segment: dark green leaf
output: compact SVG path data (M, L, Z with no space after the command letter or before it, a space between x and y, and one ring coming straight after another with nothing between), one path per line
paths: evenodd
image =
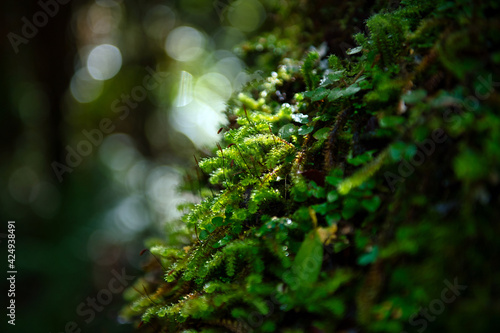
M210 223L205 226L205 227L208 232L211 233L214 231L215 231L216 227L212 224Z
M329 192L327 196L327 200L328 202L332 202L336 201L339 197L339 195L337 191L333 191Z
M218 227L222 226L224 223L224 219L221 217L214 217L212 220L212 224L213 224Z
M206 230L202 230L199 235L199 239L202 240L204 240L208 238L209 234Z
M359 203L357 199L351 197L347 197L343 202L342 217L347 220L354 216L357 211L359 208Z
M233 238L229 235L226 235L225 237L221 239L216 243L212 246L215 248L218 248L223 246L230 242L232 239Z
M297 130L295 126L292 124L286 124L288 125L284 125L279 131L279 136L284 139L286 140L290 138L291 135L295 134Z
M365 199L362 201L362 205L366 210L370 212L374 212L377 210L381 203L381 199L377 196L375 196L369 199Z
M364 153L353 158L349 158L348 157L347 162L355 166L358 166L367 162L373 159L373 153L377 151L375 150L365 151Z
M320 141L322 140L326 140L331 129L329 128L322 128L314 133L313 136L316 140Z
M345 97L347 97L353 95L362 89L356 84L353 84L342 91L342 95Z
M293 263L292 270L295 275L296 275L298 283L289 287L295 290L303 286L311 285L318 279L323 259L323 245L316 230L312 230L306 237L301 245Z
M349 247L349 244L347 243L342 242L338 242L334 244L334 252L337 253Z
M326 75L323 79L320 86L325 87L334 83L340 80L343 76L344 71L336 71L336 72Z
M312 126L307 126L305 125L300 128L299 127L298 134L301 135L306 135L310 133L314 130L314 127Z
M364 266L375 262L378 256L378 247L376 246L374 246L371 252L361 255L358 259L358 264Z
M320 204L312 206L313 209L318 213L322 215L324 215L328 212L329 208L328 203L324 203Z
M333 88L330 93L327 98L328 98L329 101L333 101L343 96L342 93L342 91L338 88Z
M329 226L330 226L339 222L341 219L342 218L340 213L332 213L326 216L326 220Z
M327 176L325 179L328 184L335 186L341 183L343 179L341 177L331 176Z
M391 157L394 161L398 161L404 158L408 159L414 156L417 150L416 146L413 144L408 144L401 141L399 141L390 145L389 150L390 155Z
M323 87L321 87L315 90L313 95L311 98L312 102L317 101L324 99L327 96L329 92L330 91Z
M304 93L304 96L308 98L312 98L314 95L315 91L313 90L309 91L308 91Z
M387 117L383 117L380 121L380 124L382 128L387 128L394 127L398 125L402 124L405 122L405 118L400 116L385 116Z

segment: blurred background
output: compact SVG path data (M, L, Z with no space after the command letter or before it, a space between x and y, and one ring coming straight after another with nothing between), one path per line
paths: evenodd
M255 35L268 19L264 5L256 0L190 0L178 1L156 0L66 0L16 1L10 0L1 2L1 85L0 194L0 236L5 236L8 220L16 220L16 327L7 326L3 312L0 332L129 332L133 330L132 325L120 322L116 315L123 304L121 293L113 294L108 305L95 308L94 317L87 298L100 297L108 302L106 294L99 294L118 273L139 277L141 260L139 253L148 237L163 237L176 228L181 213L175 208L179 203L198 200L195 190L181 194L176 189L195 164L192 155L208 154L219 138L216 131L226 121L223 111L228 98L245 83L259 78L261 73L248 71L235 46ZM7 241L0 237L2 258L2 309L6 306Z

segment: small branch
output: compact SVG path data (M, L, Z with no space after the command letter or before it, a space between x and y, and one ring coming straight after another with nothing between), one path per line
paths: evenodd
M365 70L365 68L363 68L356 76L353 80L353 84L356 83L356 82L361 76L364 72Z

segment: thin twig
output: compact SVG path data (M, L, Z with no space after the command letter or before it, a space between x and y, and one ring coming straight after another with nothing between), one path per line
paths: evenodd
M356 82L363 73L364 73L365 69L364 67L356 76L353 81L353 84L356 83Z
M199 174L198 169L196 169L198 181L199 186L200 198L202 197L201 188L201 178ZM193 155L193 156L198 168L203 172L195 155ZM213 198L214 194L213 191L211 187L208 187L211 192Z
M262 183L262 180L255 174L251 171L251 168L250 168L242 154L240 149L238 145L234 144L233 144L236 148L239 154L247 168L250 174L255 177L258 178L261 183Z
M226 183L227 188L230 189L231 189L228 181L226 176L225 169L225 160L224 156L223 151L219 143L217 143L217 146L220 151L222 159L222 166L223 176Z
M244 112L249 123L256 131L257 133L259 132L256 126L250 119L247 112L246 107L247 106L243 105Z

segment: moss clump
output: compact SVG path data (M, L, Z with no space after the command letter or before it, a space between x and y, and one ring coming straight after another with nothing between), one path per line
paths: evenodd
M354 36L359 45L342 54L303 52L309 41L319 42L320 31L311 31L306 42L297 37L295 50L280 49L281 61L266 79L250 84L230 102L227 112L233 122L224 131L224 138L212 156L198 163L206 178L202 203L192 206L184 217L184 233L193 241L189 244L151 244L151 250L163 265L149 265L149 274L158 278L138 281L136 288L127 293L131 303L122 313L128 318L140 318L152 331L193 332L344 332L397 332L415 329L430 332L492 331L498 328L499 290L493 282L500 279L497 262L500 246L495 238L498 234L500 162L499 70L500 36L497 32L499 7L496 1L403 1L393 9L380 11L367 20L368 33ZM293 46L285 32L274 31L273 41L288 38L287 47ZM303 62L286 57L302 52ZM242 51L249 50L257 63L251 41ZM352 10L352 23L359 19Z

